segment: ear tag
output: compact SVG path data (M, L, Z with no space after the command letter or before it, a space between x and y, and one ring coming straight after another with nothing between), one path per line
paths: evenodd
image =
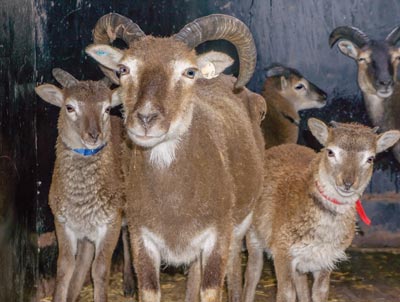
M100 56L106 56L107 54L108 53L103 50L99 50L95 52L97 53L96 54Z
M345 47L349 50L351 50L352 49L351 45L348 45Z
M213 64L210 62L208 62L202 69L201 67L201 72L205 79L211 79L216 77L219 75L216 75L215 68L214 64Z

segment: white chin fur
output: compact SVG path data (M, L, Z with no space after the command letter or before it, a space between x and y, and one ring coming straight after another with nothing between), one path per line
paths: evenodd
M393 90L392 89L388 90L390 91L384 92L377 91L377 95L382 98L387 98L391 96L393 92Z

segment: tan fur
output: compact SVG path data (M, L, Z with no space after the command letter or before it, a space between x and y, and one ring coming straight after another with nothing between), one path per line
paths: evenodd
M262 94L267 103L268 112L261 126L263 130L266 144L266 148L286 143L296 143L298 139L300 118L298 111L302 109L319 108L324 107L326 96L322 91L315 89L313 85L306 79L290 72L290 69L284 68L289 72L289 76L286 80L287 86L282 88L281 78L285 76L275 76L267 78L264 84ZM297 84L304 84L304 90L295 90Z
M108 66L127 65L132 73L121 75L119 93L125 109L125 125L131 141L127 142L126 150L129 160L126 164L127 221L130 229L135 266L138 277L139 301L150 301L144 291L160 292L159 266L162 261L171 264L188 264L201 257L202 273L200 290L204 301L220 301L222 288L232 242L238 245L234 226L239 225L251 214L255 201L261 193L263 153L263 141L260 129L251 118L258 111L257 106L250 111L248 105L234 93L223 78L205 79L198 75L193 78L185 76L187 69L198 70L197 55L183 43L170 38L157 38L146 36L134 43L129 50L124 52L120 62L114 62ZM89 52L101 62L104 57L96 57L96 51L101 48L106 52L120 53L122 51L101 46L89 46ZM157 152L156 161L153 152Z
M112 255L118 238L121 226L122 198L122 176L120 170L120 149L122 130L122 121L116 117L110 117L104 112L103 103L111 106L111 90L101 82L85 81L59 91L54 85L52 91L58 94L62 101L58 122L59 135L56 146L56 158L49 195L49 203L54 217L59 253L57 265L56 287L53 301L75 301L78 296L88 269L92 266L92 276L94 284L94 301L107 301L108 278ZM80 137L82 142L88 139L87 134L93 131L98 131L98 139L90 139L95 144L108 143L99 153L88 157L75 153L72 149L81 147L79 140L69 139L76 136ZM75 100L79 108L74 108L81 113L78 119L75 123L67 115L67 110L64 104L71 99ZM35 88L38 93L48 101L43 91L46 85Z
M337 124L335 128L328 128L320 121L320 127L315 128L315 119L310 119L314 121L314 126L309 122L311 130L326 148L317 154L312 149L294 144L285 144L265 150L264 179L264 193L254 209L253 223L246 236L246 242L249 253L243 302L253 301L256 286L261 274L263 251L268 250L273 257L278 284L277 301L297 301L315 301L327 301L330 273L337 262L346 258L344 251L350 244L354 236L355 214L355 203L362 194L372 175L372 164L366 160L375 155L383 137L373 133L370 128L359 125ZM341 196L341 191L336 188L342 188L346 170L351 170L354 180L346 196ZM338 205L326 200L316 187L316 181L323 189L325 194L343 203ZM310 296L306 275L310 271L314 276L314 285ZM387 149L399 139L400 132L382 134L394 137L390 143L384 144ZM340 152L333 157L327 156L331 149Z

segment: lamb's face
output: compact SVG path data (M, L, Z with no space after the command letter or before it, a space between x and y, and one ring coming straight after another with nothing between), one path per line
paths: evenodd
M111 107L116 105L112 103L112 92L103 82L83 81L75 84L62 90L53 85L45 84L40 86L35 89L38 94L46 101L56 106L60 107L59 126L59 135L61 139L68 147L73 149L80 148L94 149L108 142L111 132L110 118L109 115Z
M110 134L110 121L111 99L111 90L104 86L95 84L95 82L86 82L84 83L64 90L64 94L65 98L63 107L61 109L60 116L64 121L66 126L59 129L60 135L64 142L76 145L80 142L84 148L93 149L105 144L109 140ZM69 147L75 148L73 145Z
M330 193L341 197L345 200L350 200L355 201L361 196L368 184L372 176L374 159L377 153L382 152L396 143L400 137L400 131L395 130L389 131L379 135L375 134L376 130L368 127L357 124L349 124L333 123L333 127L329 128L322 122L313 118L307 122L313 134L325 148L322 150L321 159L319 167L319 179L324 187L329 189Z

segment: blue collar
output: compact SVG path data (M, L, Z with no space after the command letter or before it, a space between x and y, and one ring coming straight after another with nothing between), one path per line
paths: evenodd
M81 155L86 156L91 156L96 154L102 150L107 144L106 143L94 149L73 149L71 150Z

